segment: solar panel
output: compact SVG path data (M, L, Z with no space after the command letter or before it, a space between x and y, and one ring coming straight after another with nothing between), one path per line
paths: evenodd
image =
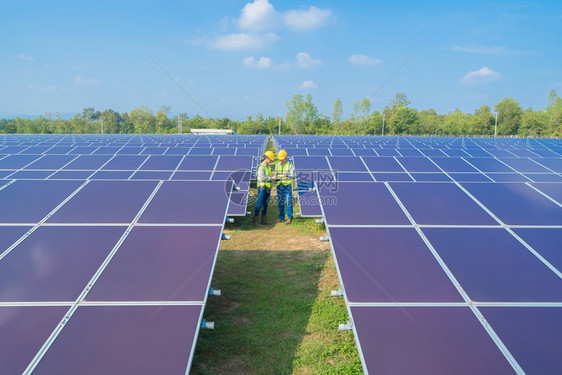
M181 161L182 157L180 156L154 155L149 157L143 165L139 168L140 170L163 171L174 171Z
M390 183L391 187L398 197L402 202L417 224L434 225L493 225L498 223L456 185L452 183Z
M129 179L134 172L132 171L98 171L93 174L90 178L90 179L97 180L125 180Z
M404 170L400 164L394 158L382 157L364 157L363 159L370 171L375 172L404 172Z
M528 374L557 374L562 367L562 359L559 354L560 344L560 337L562 337L562 307L482 307L481 311L486 319L490 323L509 351L513 354L524 371Z
M135 170L141 166L143 162L147 159L147 156L116 155L118 156L113 157L110 161L101 168L103 170Z
M509 184L504 184L498 183L494 184L488 183L484 184L472 183L466 183L462 185L504 223L511 225L562 225L562 207L558 205L542 195L526 184L513 183Z
M424 158L412 157L398 157L397 159L399 163L403 166L406 171L411 172L440 172L440 169L428 159Z
M0 261L0 302L75 301L124 232L125 227L71 227L57 226L55 227L40 227L18 245Z
M74 160L70 163L61 169L68 170L97 170L107 162L113 156L105 155L80 155Z
M0 169L18 169L22 168L31 163L40 157L36 155L8 155L8 156L0 160Z
M62 319L68 308L63 306L0 306L0 337L3 337L0 341L0 367L3 373L10 374L21 374L23 372L52 332Z
M0 255L14 243L18 239L32 227L20 226L16 226L4 227L0 226Z
M458 158L432 158L431 160L437 164L443 171L448 172L479 172L475 168L468 164L464 159Z
M115 255L110 263L87 296L87 301L195 301L204 302L222 231L222 226L172 227L141 227L133 229Z
M81 182L75 181L66 181L31 180L27 181L16 181L10 185L0 190L0 223L37 223L42 219L68 196L81 185Z
M462 302L463 299L417 233L413 228L353 228L335 227L330 230L330 234L338 264L338 268L347 292L348 302Z
M186 156L179 166L177 170L188 170L195 171L199 170L202 171L209 170L213 170L217 162L218 158L217 156Z
M444 261L473 301L488 302L545 302L562 301L562 280L533 254L504 229L494 228L424 228L423 231Z
M49 218L47 222L52 223L130 223L156 187L158 182L152 181L92 181L83 188L60 209L54 215Z
M457 374L513 374L513 369L474 315L469 307L408 307L404 306L386 307L357 307L350 308L360 344L360 348L367 370L372 373L421 374L436 374L440 373Z
M384 184L375 182L370 183L350 182L341 182L336 184L333 188L329 186L323 186L319 188L320 197L323 203L324 215L329 225L406 225L410 223Z
M78 308L35 369L34 374L132 374L147 373L184 374L189 366L190 353L195 345L194 338L198 329L192 322L199 320L202 312L202 305L190 306L82 306Z
M562 244L562 228L516 228L512 230L518 235L539 254L557 269L562 272L562 253L560 250L560 244Z
M225 216L232 187L232 182L228 181L165 181L160 188L138 221L144 223L213 224L222 225L225 220Z
M559 203L562 204L562 183L554 183L556 184L548 183L536 183L531 185L533 186L541 191L551 198L555 200Z
M45 155L45 156L26 166L25 169L48 169L55 170L61 168L72 161L77 156L67 155Z
M327 157L332 170L335 171L363 172L367 172L367 169L361 159L357 157L335 157Z
M506 164L515 170L519 172L527 172L540 173L549 172L549 170L537 163L530 159L522 158L500 158L499 160Z

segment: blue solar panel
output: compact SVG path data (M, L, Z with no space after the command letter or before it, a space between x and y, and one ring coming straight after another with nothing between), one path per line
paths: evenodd
M526 344L532 351L544 346L528 343L541 340L540 336L512 334L522 325L514 322L497 337L489 331L489 323L480 311L494 307L499 312L511 309L502 306L524 304L530 312L540 304L562 304L559 248L561 227L559 173L562 168L561 158L553 158L553 152L544 148L557 145L553 140L517 140L415 137L331 137L275 136L276 147L285 147L285 143L304 148L344 146L361 156L358 145L382 155L392 155L397 157L361 157L376 181L386 181L396 196L385 196L384 192L360 187L360 183L344 182L366 174L339 172L334 185L319 185L319 196L348 310L364 368L371 373L512 373L520 367L539 373L559 373L562 365L545 357L543 367L527 367ZM448 299L438 291L446 285L454 298ZM305 173L313 175L319 171L312 162ZM388 205L393 201L401 210L381 206L381 201ZM412 217L411 221L402 213L399 203ZM392 221L397 211L405 220ZM410 320L426 323L409 327ZM505 352L501 342L503 338L510 353ZM433 276L427 273L431 265L435 266ZM296 162L297 173L304 172ZM414 183L392 182L414 180ZM439 274L444 282L436 282ZM555 331L560 327L549 323ZM376 186L376 182L362 184Z
M466 228L458 229L428 228L423 231L444 261L461 284L471 300L482 302L558 302L562 301L562 280L532 253L504 229L487 229Z
M562 207L553 202L525 184L514 183L510 184L490 183L483 184L475 183L466 183L462 185L501 220L505 223L511 225L562 225Z

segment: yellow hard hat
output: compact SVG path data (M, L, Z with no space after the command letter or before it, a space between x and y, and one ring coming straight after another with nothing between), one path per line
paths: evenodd
M278 158L281 160L286 159L287 155L287 152L285 150L281 150L278 154Z
M274 159L274 155L272 151L266 151L264 155L269 158L269 159L273 161Z

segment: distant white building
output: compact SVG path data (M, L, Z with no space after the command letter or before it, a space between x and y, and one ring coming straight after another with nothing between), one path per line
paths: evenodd
M233 134L233 130L229 129L191 129L191 133L195 134L206 135L231 135Z

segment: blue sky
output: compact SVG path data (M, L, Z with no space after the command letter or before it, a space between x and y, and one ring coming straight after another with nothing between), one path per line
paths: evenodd
M285 115L285 105L294 94L310 94L322 114L330 115L336 98L342 98L345 119L351 114L353 101L371 96L409 57L414 56L395 77L371 99L373 110L381 110L399 92L404 92L418 110L433 108L440 114L459 109L470 113L483 104L491 106L505 97L514 97L523 107L544 108L549 90L554 89L562 96L562 1L489 1L463 3L447 1L283 1L265 0L245 1L223 0L189 1L22 1L3 1L0 22L0 117L18 114L39 115L49 112L76 113L89 106L126 112L140 105L147 105L154 110L168 104L174 113L203 114L149 58L154 57L213 117L228 117L239 120L262 113L266 116Z

